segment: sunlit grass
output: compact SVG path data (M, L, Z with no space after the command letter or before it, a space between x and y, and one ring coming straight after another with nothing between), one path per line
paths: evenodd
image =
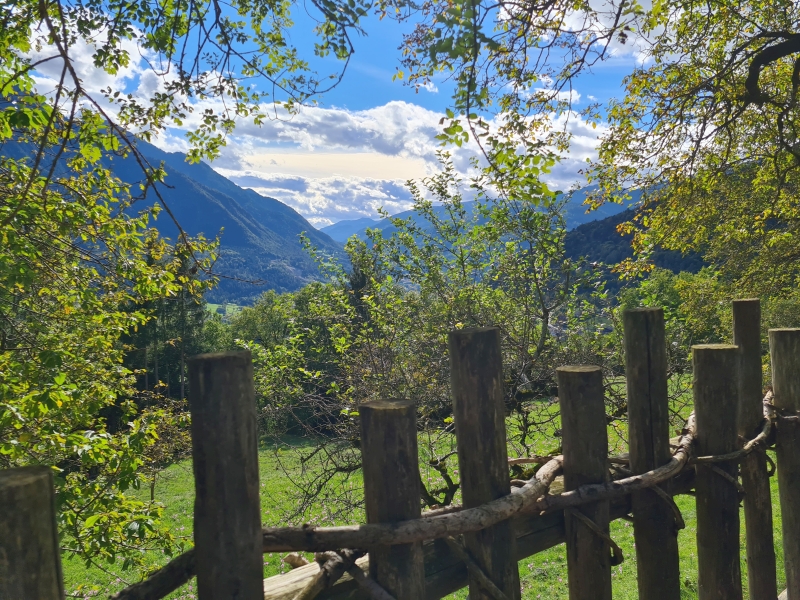
M299 446L286 445L282 449L279 463L275 448L261 450L259 456L260 464L262 519L266 525L284 525L283 516L292 509L293 487L284 470L299 469ZM523 599L547 598L555 600L568 598L565 548L561 545L523 560L519 564ZM190 460L167 468L156 488L156 500L165 505L165 520L175 535L183 536L191 546L193 500L194 492ZM106 572L86 567L78 560L64 560L64 571L68 592L81 597L104 597L125 586L125 581L137 581L140 573L117 573L116 565L109 565ZM690 496L678 496L676 500L687 526L679 535L682 590L682 599L697 599L697 566L695 500ZM636 579L636 561L632 524L620 519L611 524L611 535L624 551L625 561L612 570L614 598L620 600L633 600L638 598ZM431 489L443 483L439 473L423 463L434 455L441 456L454 449L452 436L445 435L434 439L420 437L420 448L423 479ZM780 589L785 585L781 545L780 512L777 494L777 477L771 480L773 500L775 539ZM272 576L290 570L282 561L282 554L265 554L264 559L264 577ZM169 597L183 599L196 598L196 588L193 582ZM168 560L166 556L151 554L146 557L153 570ZM323 507L318 507L316 514L310 515L309 520L328 523ZM746 599L747 595L745 558L742 551L742 568ZM360 476L355 476L347 483L360 489ZM457 457L449 458L451 470L457 470ZM450 598L466 598L466 590L462 590ZM744 523L740 530L744 544ZM542 442L544 452L548 443ZM513 431L513 424L509 424L509 431ZM363 517L356 515L354 521Z

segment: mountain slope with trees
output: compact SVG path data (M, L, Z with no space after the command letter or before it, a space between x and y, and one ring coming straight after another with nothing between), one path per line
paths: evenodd
M567 257L573 260L584 258L591 263L601 263L607 266L613 266L632 258L634 254L631 243L633 235L629 233L621 234L618 229L620 225L633 219L635 213L633 209L629 209L607 218L586 223L568 232L565 237L565 252ZM679 251L656 248L651 256L654 266L676 273L686 272L697 273L706 264L701 255L695 252L683 253ZM613 295L620 289L621 283L618 277L610 273L605 279L607 288Z
M189 164L184 154L163 152L151 144L139 141L136 145L152 165L164 163L167 177L156 187L185 232L191 236L203 233L208 238L214 238L221 230L219 256L213 271L220 276L218 286L207 294L206 299L211 302L247 302L268 289L280 292L296 290L319 277L317 265L303 247L300 237L303 233L320 252L339 257L343 256L341 245L317 230L296 211L279 201L240 187L215 171L205 163ZM123 182L134 183L142 179L141 169L132 159L115 158L108 163L112 170ZM178 229L166 215L162 215L154 224L161 235L177 240ZM157 199L151 189L141 205L152 205Z
M584 224L615 215L625 210L625 206L636 202L642 194L637 190L633 191L624 204L608 203L589 211L584 202L588 196L596 191L597 186L589 186L567 194L566 201L559 192L555 200L560 206L567 230L571 230ZM368 240L367 229L378 229L387 237L399 230L393 223L393 219L405 219L412 218L417 224L425 226L425 219L413 209L395 214L378 220L365 218L341 221L329 226L321 228L320 231L329 235L335 240L344 243L350 236L355 235L364 240ZM473 216L477 205L473 201L464 201L462 206ZM441 217L445 216L446 206L439 205L433 207L433 211Z

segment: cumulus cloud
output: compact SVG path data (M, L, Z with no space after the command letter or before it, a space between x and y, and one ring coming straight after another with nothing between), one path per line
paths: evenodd
M218 171L242 187L250 188L262 195L274 198L295 209L318 228L343 220L365 217L379 218L379 208L394 214L411 208L412 200L404 181L355 177L336 176L320 177L291 176L279 174L266 174L249 171L230 171L218 168Z
M246 125L238 128L219 160L212 164L215 169L238 184L279 200L295 209L317 226L323 226L340 220L364 217L376 218L380 207L392 214L409 209L411 200L405 181L429 176L441 168L437 158L440 114L410 103L395 101L368 110L354 111L337 108L307 108L290 119L270 121L261 127ZM594 128L573 111L552 120L552 127L564 129L571 134L573 143L561 161L543 178L552 189L566 190L583 181L580 170L585 167L587 158L595 158L599 135L606 130L602 127ZM471 173L471 158L479 156L478 148L472 143L460 148L449 148L456 170L466 177Z
M621 23L627 21L633 26L626 30L620 35L616 35L608 39L604 39L598 46L606 46L606 64L611 64L631 66L642 66L652 63L651 49L654 40L664 32L663 26L659 26L646 34L642 33L641 23L626 15ZM595 20L591 29L597 34L601 36L615 23L619 24L619 3L612 0L590 0L589 5ZM584 13L576 11L568 15L566 21L566 28L578 32L584 23ZM652 0L642 0L639 4L645 12L651 10L653 5ZM602 68L602 63L594 66Z
M377 218L380 207L392 214L409 209L412 201L406 185L408 179L419 180L441 169L436 153L442 149L436 137L440 131L441 114L407 102L394 101L368 110L353 111L337 108L306 107L293 117L266 122L260 127L243 123L212 167L238 184L279 200L295 209L317 226L323 226L340 220L366 217ZM466 174L470 168L470 158L477 155L477 146L467 146L451 149L456 169Z
M442 114L408 102L394 101L370 109L353 111L341 108L305 107L296 115L280 113L260 126L242 121L212 167L238 184L286 203L319 227L344 219L378 216L378 209L382 208L392 214L408 209L412 203L405 181L431 175L441 168L436 154L442 149L436 137L441 131ZM92 48L83 44L72 50L85 89L96 94L103 88L129 90L143 99L162 89L163 81L148 70L142 60L133 60L114 77L94 67L91 60ZM595 130L573 113L554 120L554 127L565 127L574 136L571 150L544 180L555 189L567 189L580 179L579 171L585 164L586 158L595 156L599 129ZM196 103L196 110L186 118L183 127L166 130L154 141L163 151L188 151L185 131L196 127L204 109L220 107L217 102L207 99ZM480 156L478 147L472 141L460 148L448 148L457 171L466 177L472 172L471 160ZM41 65L36 74L38 85L52 89L60 73L60 62L56 60ZM138 57L138 50L130 43L131 57ZM51 48L30 58L42 59ZM573 90L571 99L576 103L581 96ZM436 93L435 84L427 92Z
M132 58L128 65L121 67L116 74L109 74L105 70L95 67L93 57L95 49L80 38L70 47L69 54L72 60L72 66L81 82L81 86L88 92L97 94L101 89L108 88L126 90L130 85L138 80L146 70L145 63L140 60L139 51L134 41L126 39L121 40L120 45ZM61 76L64 62L55 46L44 45L38 48L34 47L27 56L33 63L39 63L34 74L34 79L40 92L46 93L55 88ZM67 86L71 76L67 75ZM153 74L152 79L158 79ZM156 85L153 81L149 85Z
M417 105L394 100L384 105L365 110L354 111L338 108L305 107L299 114L269 121L260 127L249 123L242 123L235 135L251 137L251 144L289 144L307 151L313 151L321 149L347 151L371 151L386 155L415 156L431 159L435 157L435 148L430 147L439 131L439 121L442 115Z
M569 149L562 157L561 161L557 163L551 172L543 177L545 181L551 189L565 191L575 186L585 184L585 179L580 171L586 167L587 161L597 157L597 149L600 137L607 132L608 128L602 124L594 127L575 113L571 112L559 116L553 123L554 127L564 128L571 136L571 141Z

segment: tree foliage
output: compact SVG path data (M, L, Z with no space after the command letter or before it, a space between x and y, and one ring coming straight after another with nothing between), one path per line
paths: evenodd
M683 251L698 250L749 293L784 294L796 284L798 247L797 227L798 123L797 94L800 87L800 38L796 31L800 10L795 2L704 3L663 1L655 3L640 27L642 34L648 37L647 62L626 79L625 96L609 108L611 129L603 142L595 172L609 197L632 185L649 191L638 220L627 228L636 233L634 245L645 258L656 244Z
M261 123L280 103L289 110L336 83L341 72L319 75L286 38L295 4L285 1L219 3L146 0L114 2L45 0L4 3L0 33L0 461L0 469L29 464L49 464L55 469L62 545L88 562L119 561L126 567L146 560L142 550L153 547L170 554L177 541L159 521L161 506L135 499L129 492L179 454L186 426L180 396L184 395L184 357L200 343L191 335L202 323L202 292L214 283L215 242L188 237L154 184L166 176L162 166L149 164L136 149L136 139L151 139L169 127L193 122L188 134L191 160L216 156L238 117ZM346 59L352 50L348 38L369 5L352 1L319 3L316 54ZM119 181L107 167L120 157L139 163L141 182ZM160 238L153 224L160 211L178 227L178 240ZM98 91L81 78L87 60L104 80L116 82ZM139 212L135 203L149 192L159 198L154 208Z
M4 156L0 161L0 400L0 468L39 463L55 467L62 545L87 561L123 559L126 565L141 560L140 548L158 540L159 547L171 552L175 539L157 522L161 507L135 500L124 492L138 485L146 451L157 440L156 424L164 412L137 410L133 372L124 366L124 335L145 324L150 315L143 305L153 299L180 294L198 295L207 284L188 277L179 269L192 252L207 264L211 248L202 242L172 247L150 227L151 213L129 215L125 210L131 202L126 186L113 178L105 168L86 159L78 144L62 152L67 167L54 169L50 180L36 173L31 161ZM45 120L14 131L3 144L13 152L23 137L53 150L45 138L47 126ZM121 427L108 429L107 411L116 411Z
M323 507L324 518L334 520L360 505L360 487L351 479L360 469L358 406L373 399L410 398L417 404L423 457L423 501L429 505L450 504L459 488L454 457L447 332L457 328L493 326L500 328L503 346L506 405L511 418L509 442L514 453L528 455L558 449L558 412L552 401L555 394L554 367L567 363L602 362L611 373L618 360L609 359L604 330L604 298L598 274L582 263L566 259L561 204L541 183L535 191L521 184L517 196L499 195L483 176L464 181L444 154L442 172L411 186L417 219L394 219L395 232L387 239L376 229L366 242L353 238L345 245L352 265L349 271L321 259L331 278L330 283L310 285L295 294L280 296L269 294L231 319L231 332L255 352L257 392L261 408L263 430L280 445L284 434L300 435L312 446L302 459L297 513L306 515ZM610 421L617 421L625 413L613 391L609 395ZM467 210L462 199L466 193L475 199L474 209ZM433 210L436 201L446 210Z
M588 170L601 185L593 203L614 201L633 187L647 190L639 215L622 230L633 235L639 261L626 261L621 270L632 273L641 269L656 248L700 253L751 292L789 294L797 279L797 173L800 160L798 141L798 92L800 88L800 13L796 2L661 0L650 3L606 1L440 2L433 0L422 4L422 20L406 38L404 48L405 77L417 86L442 73L450 75L456 86L441 140L461 145L470 137L480 142L488 162L501 172L520 156L565 156L570 142L566 124L579 116L594 125L607 120L611 129L603 137L599 161ZM637 58L639 64L626 79L622 96L605 107L590 105L575 114L573 87L601 61L623 52Z

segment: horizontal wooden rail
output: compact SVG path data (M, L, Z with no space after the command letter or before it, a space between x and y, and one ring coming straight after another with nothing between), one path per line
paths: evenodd
M466 567L450 549L443 539L423 543L426 579L426 600L439 599L466 586L468 579ZM518 561L563 543L565 539L563 511L559 510L541 516L527 515L511 519L512 530L516 538L516 557ZM319 567L315 562L298 568L286 574L274 576L264 580L264 600L291 600L319 572ZM354 600L367 598L352 578L346 575L331 588L320 593L317 599ZM688 469L662 486L671 496L689 492L694 486L694 469ZM611 500L611 520L619 519L629 514L631 510L630 495ZM357 563L364 571L368 573L368 562L366 556Z
M419 519L396 524L378 524L322 528L302 527L267 528L263 529L263 552L274 552L304 550L316 551L350 547L366 549L371 545L406 543L445 537L482 528L505 519L558 511L601 499L611 499L613 504L622 501L629 503L628 496L631 492L656 485L669 486L672 479L682 480L690 470L686 469L694 436L694 415L690 415L683 435L677 442L677 448L668 463L650 472L602 484L588 485L562 494L550 495L545 492L560 469L561 462L558 456L540 468L535 478L522 487L513 489L511 494L478 508L459 510L451 507L431 512ZM177 589L193 576L195 565L194 550L189 550L144 580L119 592L111 600L149 600L165 594ZM766 418L761 432L741 450L728 456L739 459L758 447L769 444L774 416L770 405L765 401L764 412ZM699 462L714 461L716 457L700 457Z

